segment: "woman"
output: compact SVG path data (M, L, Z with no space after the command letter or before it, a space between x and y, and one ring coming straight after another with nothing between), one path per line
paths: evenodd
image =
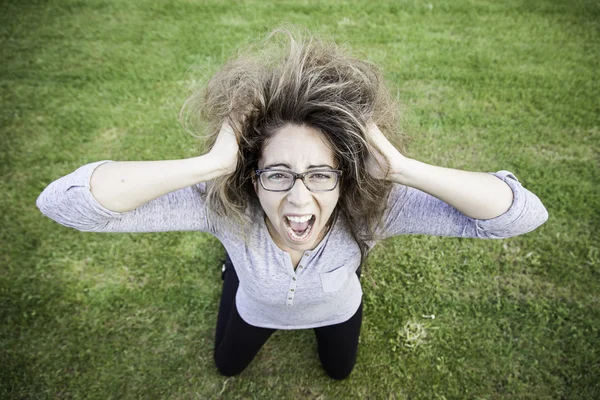
M355 365L362 314L360 267L367 253L379 240L403 233L486 238L504 238L526 233L545 223L548 214L537 196L525 189L510 172L484 173L462 171L428 165L403 155L401 142L394 146L381 131L395 133L399 109L388 93L379 70L370 63L356 59L335 44L312 38L302 39L285 30L275 30L261 48L230 61L208 82L204 91L190 97L183 110L206 121L211 135L210 150L202 156L180 160L141 162L115 162L108 160L88 164L50 184L37 199L38 208L46 215L64 225L88 232L149 232L180 230L197 230L214 234L228 252L223 274L224 282L215 337L215 362L223 375L236 375L245 368L276 329L315 329L322 368L335 380L347 377ZM284 42L272 42L278 34L283 34Z

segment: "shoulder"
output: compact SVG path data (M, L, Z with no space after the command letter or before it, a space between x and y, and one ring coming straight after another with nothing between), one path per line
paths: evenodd
M212 220L217 227L217 236L221 239L228 239L232 241L240 241L247 242L252 238L257 236L257 232L260 228L260 223L264 213L260 205L253 202L249 202L241 213L237 215L223 215L213 210L209 213Z

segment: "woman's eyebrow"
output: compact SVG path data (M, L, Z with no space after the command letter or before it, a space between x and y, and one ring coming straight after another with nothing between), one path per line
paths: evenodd
M264 169L267 169L279 167L285 167L283 168L291 169L291 167L289 164L281 163L277 163L275 164L271 164L264 166L263 170Z
M291 166L289 164L281 163L277 163L275 164L270 164L265 166L264 169L267 169L279 167L283 167L291 170ZM307 169L320 168L326 168L333 169L333 167L327 164L322 164L318 165L309 165Z

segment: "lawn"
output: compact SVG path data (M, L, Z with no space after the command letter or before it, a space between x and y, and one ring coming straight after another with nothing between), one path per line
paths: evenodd
M600 399L600 190L600 5L597 1L517 0L500 2L473 0L415 1L168 1L7 1L0 3L0 155L2 220L0 258L0 399L147 399L262 398L481 399ZM192 232L105 234L86 233L63 227L41 215L34 200L50 182L96 160L154 160L198 156L199 143L180 126L177 116L191 86L201 84L237 49L287 21L331 36L380 66L404 106L404 129L411 137L409 156L431 164L475 171L510 170L543 201L551 217L545 225L526 235L499 241L417 236L397 236L377 246L369 257L362 279L365 312L357 365L347 381L331 381L320 368L313 331L277 331L242 375L230 379L219 375L211 357L221 284L220 271L223 248L213 236Z

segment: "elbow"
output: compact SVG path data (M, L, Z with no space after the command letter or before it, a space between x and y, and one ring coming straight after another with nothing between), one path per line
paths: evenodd
M47 209L46 205L47 203L46 198L46 194L47 190L45 190L37 197L36 202L36 206L42 214L48 216L47 213Z
M48 193L49 191L47 187L38 197L36 200L36 206L41 213L46 217L54 221L58 222L58 217L56 214L56 208L51 204L50 197Z
M549 214L546 208L542 205L542 212L539 219L538 224L536 227L536 228L542 225L547 222L549 218Z
M542 205L541 204L541 209L537 219L535 221L534 225L530 231L529 232L534 230L538 228L542 225L547 222L549 218L549 214L546 208Z
M535 230L541 226L546 223L549 218L549 214L546 208L540 203L539 207L537 208L535 213L528 218L524 219L521 224L517 224L516 226L511 229L505 237L512 237L526 234L531 232Z
M532 212L530 212L531 217L530 219L530 223L528 224L526 233L530 232L536 229L545 223L546 223L549 217L549 214L546 208L543 204L540 199L535 196L535 203L534 201L535 206L531 208Z
M546 209L540 202L539 206L535 208L535 211L524 212L515 220L502 227L483 229L480 228L481 233L481 237L491 239L503 239L523 235L532 232L548 221L549 215Z
M73 208L68 199L55 196L48 187L36 198L36 206L44 216L61 225L70 228L83 232L102 232L108 222L106 221L98 221L91 218L87 215L79 210Z

